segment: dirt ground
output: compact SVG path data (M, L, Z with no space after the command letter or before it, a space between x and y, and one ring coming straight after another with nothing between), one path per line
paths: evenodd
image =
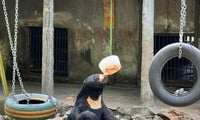
M107 106L112 109L123 108L137 107L144 106L144 105L140 102L140 88L134 86L128 85L125 85L121 86L106 86L104 90L104 100ZM161 113L165 115L170 115L168 116L175 114L187 114L187 118L189 115L190 119L188 120L200 120L200 101L192 105L184 107L175 107L169 106L156 99L155 100L155 104L152 106L145 106L146 107L150 108L154 113ZM83 86L81 85L74 84L60 83L56 83L55 86L54 91L55 89L54 94L53 96L57 98L59 104L65 104L69 106L73 106L76 96L81 88ZM40 93L41 89L41 84L38 82L24 82L24 86L27 92L32 93ZM1 99L5 99L2 88L0 88L0 97ZM20 93L20 89L17 82L16 87L16 91ZM171 119L174 120L185 120L183 119ZM10 84L9 87L10 89Z

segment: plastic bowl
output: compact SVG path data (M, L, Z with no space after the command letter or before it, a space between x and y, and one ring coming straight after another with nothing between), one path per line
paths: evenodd
M121 66L120 61L118 56L114 55L109 55L111 56L108 56L102 59L99 63L99 67L101 71L102 71L104 75L111 75L117 72L121 69Z

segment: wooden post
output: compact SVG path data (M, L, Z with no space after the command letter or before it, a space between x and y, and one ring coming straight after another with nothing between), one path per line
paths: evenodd
M43 45L42 50L42 93L47 93L52 95L54 92L54 82L53 78L54 68L54 27L53 23L54 15L54 0L43 0L43 34L42 41Z
M150 88L149 81L149 76L148 76L150 64L153 57L153 50L154 32L154 0L143 0L142 20L142 55L141 72L141 100L143 103L144 104L148 106L152 106L153 104L153 94Z
M3 89L4 91L4 95L7 97L9 94L8 87L7 83L6 76L4 68L2 56L0 51L0 73L2 84Z

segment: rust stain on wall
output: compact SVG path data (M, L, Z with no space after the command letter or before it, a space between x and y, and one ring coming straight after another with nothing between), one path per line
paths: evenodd
M110 13L111 9L111 1L112 3L112 29L114 26L114 0L104 0L104 26L105 28L109 28L110 26L110 21L111 17Z

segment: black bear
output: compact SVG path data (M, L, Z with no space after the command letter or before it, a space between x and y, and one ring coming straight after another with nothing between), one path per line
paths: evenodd
M86 78L83 83L83 86L77 97L75 104L70 114L69 115L67 120L117 120L113 115L111 111L108 109L103 100L103 96L102 95L104 87L108 80L107 76L106 76L102 74L93 74Z

